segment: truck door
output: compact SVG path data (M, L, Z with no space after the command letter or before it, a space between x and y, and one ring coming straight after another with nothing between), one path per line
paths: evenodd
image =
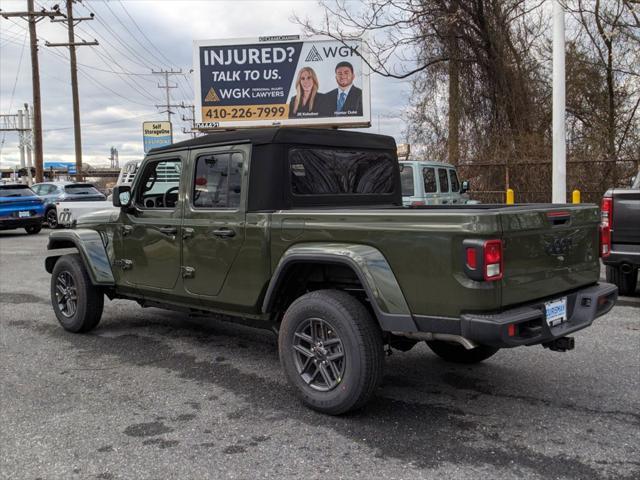
M180 191L182 168L185 159L179 154L174 153L156 157L145 164L139 178L135 183L133 194L133 209L129 212L122 212L120 226L124 258L118 259L123 270L123 278L126 283L158 289L173 289L180 274L181 218L182 205Z
M245 210L242 198L243 185L244 173L249 156L250 144L244 145L222 146L200 150L192 153L193 173L188 187L183 224L183 273L185 290L189 294L224 302L223 286L244 241L245 235Z

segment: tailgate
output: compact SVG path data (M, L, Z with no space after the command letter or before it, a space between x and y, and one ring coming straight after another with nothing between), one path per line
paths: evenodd
M600 269L599 254L599 209L593 205L533 205L504 209L500 213L504 245L504 276L502 282L502 306L508 306L551 296L597 282L599 278Z
M612 233L612 243L616 244L640 244L640 190L621 190L616 189L613 193L613 217L611 235Z

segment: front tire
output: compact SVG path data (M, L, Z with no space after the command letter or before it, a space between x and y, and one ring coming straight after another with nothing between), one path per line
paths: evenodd
M437 355L443 359L450 362L466 364L473 364L478 363L494 355L499 349L497 348L481 345L475 348L468 350L460 344L456 344L435 340L426 342L430 349Z
M56 263L53 269L51 280L51 301L56 316L59 322L65 330L75 333L86 333L97 326L101 318L104 302L104 294L100 289L93 286L89 276L78 254L63 255Z
M320 290L305 294L293 302L284 314L279 333L279 353L282 366L289 381L295 388L303 403L315 410L332 415L337 415L358 409L365 405L374 393L382 378L384 361L383 343L380 328L363 304L347 293L335 290Z
M638 268L632 268L632 271L628 273L623 273L620 266L614 266L606 265L606 278L608 282L615 284L618 288L619 294L626 296L633 295L635 292L638 279Z
M26 233L31 235L33 234L37 234L41 231L42 227L41 225L32 225L25 227L25 229Z

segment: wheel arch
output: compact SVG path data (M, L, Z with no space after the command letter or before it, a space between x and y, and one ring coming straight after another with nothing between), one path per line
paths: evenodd
M56 263L61 256L70 253L79 253L93 285L100 286L114 286L115 282L107 252L101 234L94 230L84 229L75 229L71 230L55 231L50 234L47 248L50 252L45 260L45 268L48 273L52 273Z
M280 260L272 276L263 301L262 308L263 313L273 313L279 296L285 291L290 274L297 268L305 266L340 266L348 268L358 280L366 295L382 331L397 331L414 332L418 331L401 289L389 264L380 251L372 246L352 244L305 244L291 247L285 253Z

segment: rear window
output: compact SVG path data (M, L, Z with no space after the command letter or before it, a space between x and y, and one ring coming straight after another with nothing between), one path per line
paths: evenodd
M0 186L0 197L25 197L36 196L34 192L30 188L26 186Z
M413 171L413 167L408 165L404 165L400 164L400 171L402 190L402 196L414 196L414 188Z
M90 185L69 185L65 187L65 192L71 194L88 195L100 195L101 193L94 187Z
M447 169L439 168L438 169L438 173L440 188L440 192L443 193L448 193L449 191L449 182L447 173Z
M396 167L396 161L389 153L374 151L361 151L330 149L293 148L289 152L289 161L291 176L291 186L293 195L385 194L392 194L394 190L394 174Z

